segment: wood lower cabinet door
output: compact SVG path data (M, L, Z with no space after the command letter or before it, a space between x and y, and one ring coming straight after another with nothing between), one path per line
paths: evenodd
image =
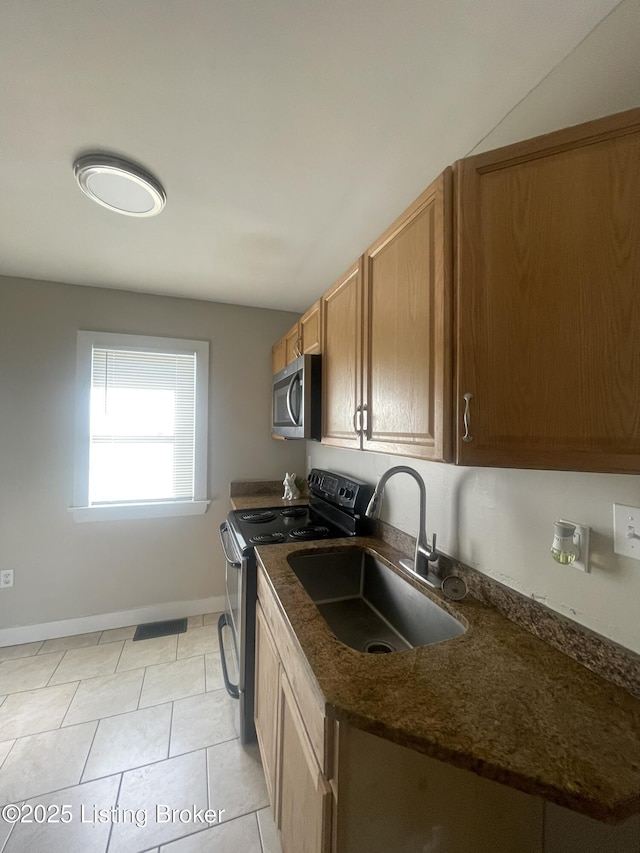
M361 409L361 386L362 275L360 262L351 268L322 298L323 353L322 366L322 443L343 447L359 448L361 444L358 420Z
M457 237L457 298L456 457L458 464L618 472L640 472L640 110L634 110L459 161L456 171Z
M277 789L277 730L279 711L280 679L280 663L276 648L261 607L258 602L256 620L256 669L254 714L257 737L268 791L274 814L277 815L276 793Z
M318 766L286 675L282 671L281 678L279 803L278 812L283 853L329 853L331 841L331 813L332 795L330 785L323 776Z

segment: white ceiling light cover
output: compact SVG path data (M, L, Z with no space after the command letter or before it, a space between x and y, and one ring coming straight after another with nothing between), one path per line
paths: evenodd
M74 164L74 173L79 186L87 196L97 203L111 210L125 215L141 217L154 216L161 212L166 202L166 194L160 182L138 166L120 158L98 154L94 155L88 154L78 159Z

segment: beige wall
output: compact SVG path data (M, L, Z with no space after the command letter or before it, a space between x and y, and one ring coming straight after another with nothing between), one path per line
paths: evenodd
M223 564L217 529L229 510L228 490L231 479L282 479L286 470L304 471L304 442L274 442L270 437L270 348L298 316L283 312L85 287L0 277L0 567L15 569L15 587L0 592L0 629L36 624L223 595ZM213 502L203 516L112 522L75 523L67 509L72 503L73 478L76 333L79 328L209 340L210 345L209 496Z
M418 462L374 454L325 448L307 444L310 464L344 471L373 482L388 468L403 461L421 471L428 486L428 535L438 532L438 547L507 585L635 651L640 653L640 620L637 615L640 598L640 562L613 555L613 502L640 506L640 476L469 468ZM566 126L640 105L640 0L625 0L525 99L473 150L479 152ZM591 526L591 574L556 565L549 556L554 520L561 517ZM400 474L389 482L382 518L415 536L417 528L418 493L414 481Z

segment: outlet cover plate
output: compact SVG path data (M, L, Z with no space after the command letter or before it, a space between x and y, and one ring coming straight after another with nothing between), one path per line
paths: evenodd
M614 526L614 553L640 561L640 508L619 504L613 504Z
M5 570L0 571L0 588L8 588L13 587L14 579L14 574L13 570Z

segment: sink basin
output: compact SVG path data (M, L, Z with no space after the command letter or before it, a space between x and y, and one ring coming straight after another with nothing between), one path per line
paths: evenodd
M460 622L428 597L422 594L383 563L365 551L354 548L348 550L290 555L287 560L293 571L336 636L347 645L361 652L378 653L395 652L444 641L462 635L466 629Z

